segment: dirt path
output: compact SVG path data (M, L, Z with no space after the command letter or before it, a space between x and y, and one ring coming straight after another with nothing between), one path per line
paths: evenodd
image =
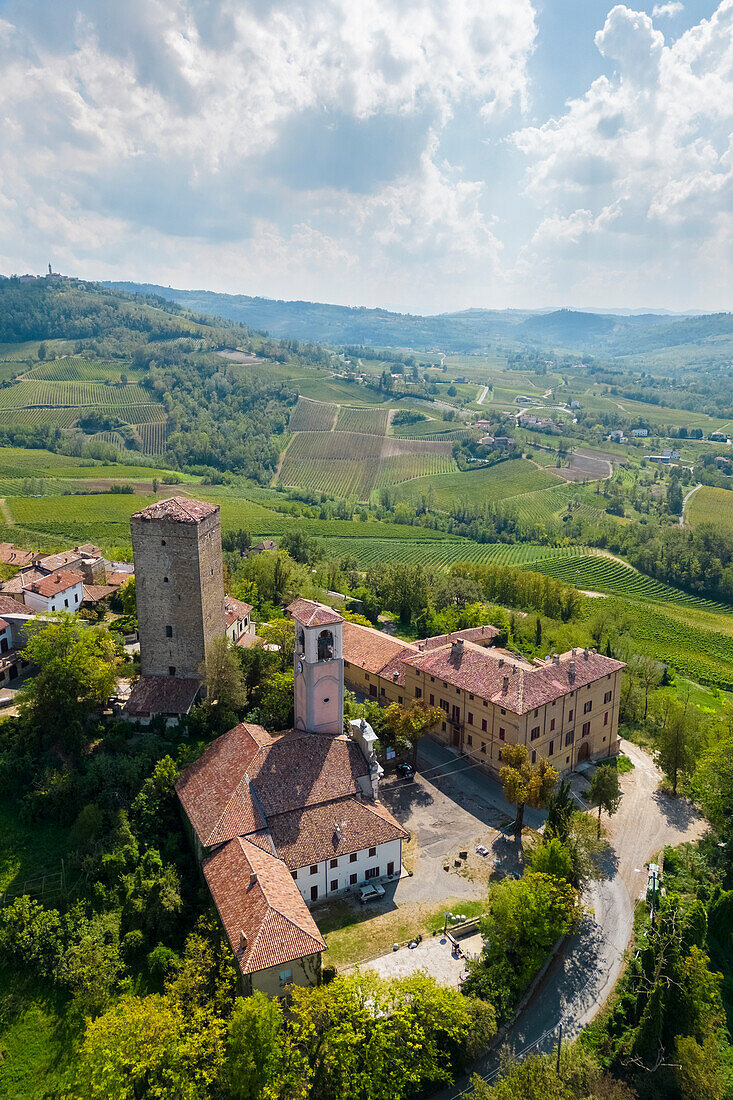
M681 514L680 513L679 522L680 526L684 526L684 518L686 505L692 496L702 487L702 483L699 483L686 493L683 499Z
M4 518L5 521L8 526L13 526L16 524L8 506L5 498L0 498L0 512Z
M281 472L281 468L287 451L292 443L295 437L293 433L287 445L280 455L276 469L269 486L273 487L277 484Z
M488 384L483 389L477 400L477 404L481 406L484 402L489 391Z

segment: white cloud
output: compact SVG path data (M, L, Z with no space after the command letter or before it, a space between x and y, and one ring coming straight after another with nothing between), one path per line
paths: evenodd
M681 13L684 9L684 4L678 0L670 0L670 2L655 5L652 12L652 17L671 17Z
M541 224L522 256L522 264L557 262L556 279L581 289L585 280L606 270L611 293L615 275L627 265L622 293L647 296L650 283L663 291L672 304L717 303L719 308L729 308L730 228L733 185L733 0L723 0L715 13L667 45L646 14L621 5L614 6L596 37L597 48L616 65L615 75L594 80L585 95L568 103L564 116L540 126L523 128L514 135L515 144L528 157L526 192L543 214Z
M437 160L437 139L457 109L469 105L489 122L528 100L527 64L537 29L531 0L451 0L213 0L77 0L72 7L52 0L9 0L0 25L0 133L4 195L20 212L9 238L4 230L0 254L17 256L13 268L32 267L51 248L72 269L85 262L96 269L129 255L126 243L139 237L141 247L133 272L164 257L172 270L186 269L174 256L183 250L200 255L205 266L210 247L243 240L262 262L267 241L270 263L287 277L303 263L342 266L346 256L368 255L377 288L380 265L440 250L457 263L458 241L467 259L496 254L496 242L479 209L482 186ZM315 154L298 141L301 132L330 153L316 182L307 162Z

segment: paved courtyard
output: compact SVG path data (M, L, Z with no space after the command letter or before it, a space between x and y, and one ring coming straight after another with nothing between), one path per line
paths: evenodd
M362 964L358 969L375 971L380 977L389 979L405 977L421 970L432 976L441 984L457 988L466 975L466 962L464 956L469 957L479 953L481 949L481 937L477 934L460 941L461 956L457 953L451 941L445 936L441 935L425 938L413 948L404 947Z

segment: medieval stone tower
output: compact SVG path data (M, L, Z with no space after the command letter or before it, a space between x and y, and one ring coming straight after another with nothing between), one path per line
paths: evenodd
M343 730L344 684L344 668L342 644L343 618L331 608L306 599L298 599L288 609L293 618L295 630L294 685L295 728L316 733L341 734Z
M135 570L142 676L200 677L199 670L213 639L225 635L223 572L219 505L177 497L157 502L131 516L131 532Z

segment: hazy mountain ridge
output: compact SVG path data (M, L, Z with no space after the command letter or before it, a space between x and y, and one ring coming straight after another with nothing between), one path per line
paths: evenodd
M354 307L304 301L288 301L199 290L191 291L150 284L118 282L104 284L134 294L153 294L199 313L213 314L269 332L273 337L332 344L438 349L447 352L484 352L496 341L553 347L608 356L624 356L688 344L703 344L712 339L733 336L733 314L685 314L624 312L593 312L564 309L535 311L474 309L431 316L402 314L379 308Z

